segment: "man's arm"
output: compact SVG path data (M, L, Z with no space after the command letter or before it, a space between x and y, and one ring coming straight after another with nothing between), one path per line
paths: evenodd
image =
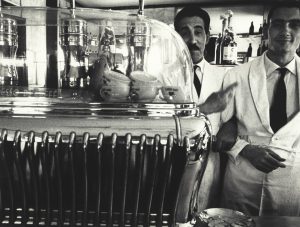
M204 103L199 105L199 108L201 112L207 115L210 114L223 111L226 107L227 105L230 101L233 95L233 92L237 85L237 83L232 83L223 90L220 90L222 91L212 93L206 100Z

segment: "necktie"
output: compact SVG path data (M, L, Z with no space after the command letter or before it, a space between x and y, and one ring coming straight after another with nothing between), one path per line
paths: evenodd
M198 96L199 98L200 94L201 88L201 83L196 73L197 68L201 68L197 65L195 65L194 68L194 85L196 89Z
M286 89L284 81L285 73L286 75L287 69L285 68L278 68L280 69L276 69L280 72L280 77L276 86L274 94L273 102L270 108L270 124L274 132L276 132L283 126L287 123L286 104Z

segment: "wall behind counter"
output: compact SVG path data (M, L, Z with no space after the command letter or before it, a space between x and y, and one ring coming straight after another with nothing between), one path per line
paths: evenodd
M208 48L207 46L209 52L213 52L216 38L222 29L222 24L220 16L230 10L233 12L232 23L234 31L237 35L236 37L236 41L238 45L238 52L246 53L250 42L252 45L252 56L256 56L256 54L258 47L261 42L261 36L257 35L253 36L247 36L252 21L254 25L254 32L258 34L259 26L263 24L265 13L266 6L262 4L253 5L228 6L224 6L216 7L218 6L208 7L209 6L201 7L208 12L211 18L210 31L212 38L210 41ZM147 17L156 19L165 23L173 27L174 18L176 14L182 7L167 7L163 8L145 8L144 12ZM214 53L210 53L210 58L208 55L208 60L213 61ZM136 13L138 9L125 10L131 13Z
M211 28L210 30L211 34L216 34L220 33L222 28L222 24L220 19L220 15L225 14L226 10L231 10L233 13L232 23L236 33L248 33L251 22L253 21L255 32L257 32L259 28L260 24L263 24L264 13L265 7L264 5L243 5L241 6L237 6L203 7L209 14L211 18ZM156 19L170 25L173 25L175 14L183 7L167 7L165 8L145 8L145 14L147 17ZM124 10L132 13L136 13L138 9L132 9L128 10Z

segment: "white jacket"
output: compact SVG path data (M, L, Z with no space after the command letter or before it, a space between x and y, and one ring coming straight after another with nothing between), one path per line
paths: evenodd
M198 210L200 211L204 209L214 207L218 205L220 184L220 160L219 153L214 152L210 152L207 164L201 183L198 196ZM221 90L226 68L224 67L220 67L209 64L205 59L202 70L203 75L200 95L199 99L195 88L193 84L192 88L192 92L193 100L198 104L204 103L207 98L213 93ZM212 134L216 135L220 127L220 113L215 113L207 116L210 121L212 128ZM194 78L191 79L194 81Z
M300 215L300 114L299 112L283 127L275 133L271 130L269 116L269 104L267 95L266 74L264 64L264 55L263 55L246 64L234 68L226 73L223 86L225 87L234 82L238 82L238 86L234 93L234 97L220 117L225 122L235 115L237 119L238 135L242 140L238 142L243 146L235 146L228 152L230 159L226 171L225 176L223 196L223 206L229 208L239 210L255 216L258 209L260 215ZM249 162L239 155L240 150L248 143L265 145L285 159L286 168L279 168L268 174L266 174L254 168ZM298 91L296 95L300 95L300 58L295 55L297 73Z

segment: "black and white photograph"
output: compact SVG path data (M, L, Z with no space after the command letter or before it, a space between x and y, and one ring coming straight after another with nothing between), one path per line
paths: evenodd
M92 226L151 227L300 227L300 0L0 0L0 227L88 227Z

